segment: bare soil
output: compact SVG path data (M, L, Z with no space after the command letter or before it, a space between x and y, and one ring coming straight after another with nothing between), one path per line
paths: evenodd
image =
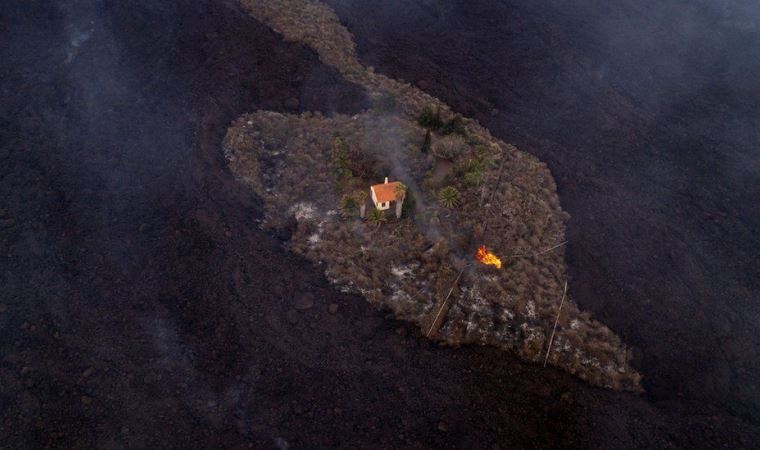
M654 407L636 396L595 389L559 371L522 364L495 349L471 348L456 350L437 348L355 296L335 293L314 265L283 250L282 241L258 229L262 209L259 201L225 169L220 143L230 121L254 109L356 112L364 107L363 92L344 82L302 46L287 43L228 1L81 1L4 3L0 9L0 284L0 442L9 448L138 448L501 447L587 447L748 446L759 441L757 429L731 416Z

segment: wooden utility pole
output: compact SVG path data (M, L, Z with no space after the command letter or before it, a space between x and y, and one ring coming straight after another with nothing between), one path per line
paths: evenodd
M563 293L560 305L558 309L557 317L556 317L553 329L549 342L545 358L543 365L545 367L547 363L557 326L563 304L564 300L566 296L567 288L567 279L564 285Z

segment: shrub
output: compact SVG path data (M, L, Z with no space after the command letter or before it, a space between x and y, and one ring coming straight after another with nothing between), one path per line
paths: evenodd
M350 178L353 176L353 172L350 167L351 165L348 143L341 137L336 137L333 142L332 150L331 154L332 162L338 176L345 178Z
M384 211L376 209L372 209L367 216L367 222L378 227L384 223L387 222L387 218L385 216Z
M399 183L394 190L394 193L396 200L400 200L402 201L404 200L406 196L408 191L408 187L404 184L403 183Z
M463 184L468 187L473 187L479 185L482 179L483 173L485 168L483 160L479 158L471 158L456 169L459 176L462 176Z
M352 195L353 198L355 202L359 205L364 203L368 197L369 195L366 190L362 189L357 189L359 190L354 191Z
M481 181L482 177L482 172L471 171L465 173L463 177L463 184L467 187L474 187L479 185Z
M445 135L452 134L456 134L461 136L465 136L466 132L463 119L460 114L455 114L449 121L442 125L439 129L439 133Z
M447 136L437 140L435 144L432 148L432 154L437 157L444 159L451 160L455 159L459 155L463 153L466 149L466 144L462 138L458 136Z
M460 191L453 186L447 186L439 191L438 196L439 201L442 206L446 208L453 208L459 205L461 197Z
M340 202L340 210L342 215L346 216L350 216L354 214L358 208L358 204L356 200L353 196L349 195L343 195Z
M434 131L442 135L456 134L462 136L466 136L466 131L463 118L460 114L455 114L450 120L445 122L441 117L440 105L435 110L430 106L425 106L417 121L420 126L426 128L430 131Z
M441 119L440 110L440 106L434 111L431 106L425 106L417 121L420 126L427 128L430 130L436 131L443 127L445 122Z

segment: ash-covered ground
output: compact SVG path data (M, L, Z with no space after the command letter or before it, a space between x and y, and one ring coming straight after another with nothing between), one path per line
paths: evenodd
M727 199L725 209L705 208L701 197L675 197L662 207L660 226L674 234L695 209L712 218L688 222L724 230L724 246L705 245L712 252L737 251L734 265L721 258L707 277L725 297L739 286L734 303L709 302L699 295L702 313L667 301L680 295L653 297L647 307L605 293L625 280L601 245L571 246L571 266L597 267L594 286L574 294L626 337L637 338L623 324L625 315L641 330L642 366L658 404L638 396L593 388L557 370L522 364L498 350L484 348L442 349L422 339L355 296L336 293L314 265L283 250L281 240L258 229L261 202L228 173L220 145L228 124L243 113L259 109L296 112L308 110L354 114L366 106L364 97L302 45L288 43L229 1L5 1L0 8L0 440L7 448L234 448L571 446L578 447L754 446L760 437L743 392L752 387L753 356L752 310L747 299L756 293L757 272L747 271L756 215L746 206L754 178L716 178L725 184L694 182L704 196ZM559 174L560 198L573 215L598 214L600 225L588 221L574 232L590 236L607 233L610 209L592 201L580 207L580 190L594 200L611 194L604 162L621 156L578 147L572 154L600 164ZM525 38L549 52L566 16L559 15ZM675 127L693 116L694 110L686 104L653 122ZM427 82L446 79L462 92L475 92L451 65ZM645 260L660 271L692 274L684 266L655 257ZM729 369L727 384L700 377L697 368ZM717 323L729 310L736 319L720 334L697 325ZM551 153L529 141L521 145L552 164ZM416 44L395 52L420 62L435 60L414 52ZM463 14L460 29L488 37L488 27L472 27ZM722 113L751 110L753 104L730 104ZM582 89L575 92L579 105L592 105ZM354 27L364 56L369 41ZM491 60L474 56L466 65L471 77L476 62ZM644 154L631 151L627 155L646 167ZM499 82L480 81L481 88L501 89ZM475 108L463 95L456 109ZM709 164L708 153L694 153L700 164ZM668 291L657 278L644 285ZM543 15L527 8L522 20ZM674 153L651 151L659 158L675 158ZM724 283L740 272L744 283ZM667 387L688 397L664 396ZM531 68L529 52L520 59ZM749 352L738 357L733 345Z

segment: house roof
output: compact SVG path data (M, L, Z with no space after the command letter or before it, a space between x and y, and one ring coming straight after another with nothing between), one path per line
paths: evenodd
M373 185L372 184L371 188L375 195L375 197L379 203L383 203L396 200L396 189L401 183L397 181L379 184Z

